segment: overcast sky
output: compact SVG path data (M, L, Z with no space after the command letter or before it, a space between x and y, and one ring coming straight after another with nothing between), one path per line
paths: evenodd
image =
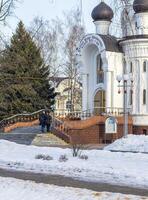
M20 2L21 3L17 3L15 10L15 16L8 19L8 22L9 28L6 28L0 31L6 35L4 36L9 37L11 34L13 30L14 33L17 24L20 19L24 22L26 26L29 26L30 22L32 21L34 17L38 16L42 17L47 20L49 20L56 17L56 16L61 17L62 17L62 15L63 11L67 11L70 10L78 5L80 5L80 0L19 0ZM83 14L87 31L88 32L94 32L94 25L92 22L91 13L92 9L102 0L83 0ZM105 1L108 2L109 0Z

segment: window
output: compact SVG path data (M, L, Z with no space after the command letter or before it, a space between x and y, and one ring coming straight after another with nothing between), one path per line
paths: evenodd
M66 108L67 110L71 110L72 106L72 104L71 100L68 100L66 103Z
M147 135L147 130L145 129L143 129L143 134L146 135Z
M130 66L130 73L133 73L133 63L131 61Z
M125 58L123 61L123 67L124 65L123 70L123 74L126 74L126 66L127 64Z
M117 122L115 118L114 117L110 117L106 120L105 125L105 132L106 134L113 133L117 133Z
M133 90L130 90L130 105L134 104L133 103Z
M136 28L138 28L137 23L136 21L135 24Z
M143 72L146 72L147 66L147 62L145 60L143 63Z
M101 55L98 55L97 58L97 68L96 66L97 72L97 84L105 82L104 81L104 72L102 66L102 62Z
M60 103L58 99L57 101L57 106L58 110L60 106Z
M143 93L143 103L145 106L146 102L146 90L144 88Z

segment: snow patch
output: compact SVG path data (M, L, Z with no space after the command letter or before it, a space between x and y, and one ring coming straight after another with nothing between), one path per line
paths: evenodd
M81 200L98 200L96 199L105 200L116 200L120 199L136 200L147 199L138 196L126 195L111 193L107 193L105 192L101 193L88 190L84 189L73 188L63 187L54 186L54 185L39 184L29 181L25 181L9 178L1 178L0 176L0 199L3 200L11 200L9 199L18 200L22 200L20 199L27 200L42 200L40 199L47 200Z
M148 136L138 135L128 135L127 138L122 138L115 141L115 142L108 146L103 149L105 150L122 151L124 151L139 152L148 153Z
M88 156L88 160L84 160L72 157L72 149L65 149L50 147L41 147L21 145L3 140L0 140L0 168L22 171L28 171L36 173L42 173L56 175L61 175L69 177L75 178L86 181L93 182L108 183L118 185L122 185L139 188L148 188L148 154L143 154L139 153L135 154L131 153L117 153L104 150L85 150L81 153ZM52 157L53 160L36 159L36 156L41 154ZM65 162L59 162L60 155L65 155L69 159Z

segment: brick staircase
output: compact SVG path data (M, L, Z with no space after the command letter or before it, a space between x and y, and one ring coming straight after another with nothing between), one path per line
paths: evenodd
M52 132L56 137L60 139L67 144L99 144L104 142L104 140L112 141L118 138L122 137L121 132L123 132L123 127L124 121L123 117L122 110L117 110L115 109L113 113L113 110L107 110L109 114L105 113L102 114L98 116L94 116L91 111L88 111L80 113L68 113L68 115L64 117L64 116L59 115L59 116L54 113L48 112L48 114L52 116ZM0 129L4 132L9 132L16 128L21 127L30 127L39 123L38 121L40 113L44 111L45 110L41 110L30 114L21 114L13 116L9 118L5 119L0 122ZM119 130L117 134L111 134L106 135L105 132L105 122L108 117L108 116L116 115L116 118L118 122L119 128ZM34 137L33 135L29 136L24 135L20 136L16 135L13 140L11 137L11 133L10 136L5 136L4 134L0 137L5 137L5 138L10 140L17 141L17 137L22 143L24 137L29 137L28 141L30 141L26 144L30 143L32 137L34 141ZM133 123L130 117L129 121L129 125ZM16 133L16 130L13 132ZM40 132L35 131L37 132L36 134ZM45 139L44 142L42 143L45 143Z
M39 116L45 109L32 113L26 114L18 114L0 121L0 131L1 129L0 139L3 139L7 140L21 144L27 144L27 145L31 144L34 139L38 137L36 136L41 133L39 126L38 127L39 121ZM55 142L66 144L70 143L70 138L64 131L64 129L62 129L63 125L64 122L60 120L55 117L53 117L53 113L52 113L46 109L46 111L48 114L52 116L53 120L52 132L55 136L55 138L54 136ZM45 140L48 139L47 143L50 143L49 138L42 134L42 139L39 135L38 138L39 139L40 137L41 143L46 143ZM57 137L57 141L56 139Z

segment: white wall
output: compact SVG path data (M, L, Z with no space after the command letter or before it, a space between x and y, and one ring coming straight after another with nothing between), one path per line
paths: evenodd
M118 94L118 83L116 79L117 75L122 74L123 70L123 53L107 52L102 46L102 49L95 44L91 43L91 40L82 50L80 59L82 75L83 85L83 110L92 110L94 107L94 97L97 91L100 90L105 90L106 94L106 107L114 108L123 108L123 92L122 94ZM96 58L98 54L101 54L101 56L103 63L103 68L105 76L105 80L104 84L97 84L96 77ZM83 40L85 41L85 37Z
M110 102L110 106L116 108L123 108L123 91L121 91L121 94L118 94L118 89L119 91L118 84L118 83L116 79L118 75L122 75L123 71L123 54L121 53L111 52L107 52L106 55L106 57L108 61L108 67L107 71L109 71L111 78L112 79L108 82L107 80L106 85L110 85L110 90L108 86L108 88L107 93L111 95L107 95L111 98L108 99L112 102Z
M148 66L146 72L143 72L143 62L146 60L148 60L148 39L135 39L131 40L128 40L121 43L123 47L123 49L125 53L125 59L127 64L127 68L129 68L129 63L132 62L133 62L133 79L134 83L133 92L133 102L132 111L134 122L135 125L139 125L141 124L148 125ZM143 104L143 91L145 88L147 92L146 105Z

